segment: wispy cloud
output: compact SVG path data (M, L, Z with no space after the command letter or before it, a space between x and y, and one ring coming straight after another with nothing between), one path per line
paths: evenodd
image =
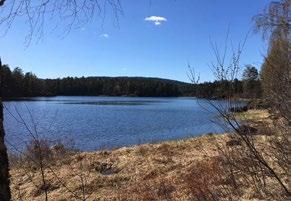
M109 38L109 34L103 33L104 34L100 34L99 37L105 38Z
M160 16L151 16L147 17L143 20L147 21L152 22L157 26L162 24L162 22L166 22L168 20L164 17Z

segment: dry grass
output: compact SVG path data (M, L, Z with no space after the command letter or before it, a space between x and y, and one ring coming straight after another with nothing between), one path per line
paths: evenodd
M243 121L252 122L267 122L271 123L270 120L270 115L268 111L266 110L253 109L245 112L236 113L236 117Z
M86 192L91 195L88 200L124 200L126 195L126 200L140 200L140 196L145 197L144 200L151 200L155 198L158 200L176 200L185 200L183 176L195 162L208 158L208 154L216 155L215 145L211 142L227 137L226 135L217 135L215 136L205 136L184 140L166 142L158 144L147 144L113 150L100 151L96 152L84 152L66 156L65 164L62 160L56 162L52 165L52 169L64 182L69 189L80 194L81 185L79 176L81 172L85 175L86 181ZM13 196L13 200L17 200L19 196L24 200L43 200L43 196L40 190L32 183L41 184L41 178L39 173L22 165L11 169ZM49 194L50 200L74 200L70 192L60 184L51 171L47 170L46 175L49 182ZM132 193L124 193L132 190Z

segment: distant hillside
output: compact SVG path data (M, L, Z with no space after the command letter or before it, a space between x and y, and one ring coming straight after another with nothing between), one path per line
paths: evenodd
M42 80L45 84L46 88L43 91L49 95L97 95L120 96L139 96L144 97L151 96L155 97L168 96L183 96L191 93L191 84L172 80L156 78L136 77L84 77L78 78L68 77L61 79L50 79Z
M72 96L98 96L102 95L113 96L129 96L152 97L167 97L186 96L191 95L192 85L188 83L173 80L157 78L137 77L79 77L81 78L74 77L70 77L55 79L40 79L32 73L25 73L19 68L15 68L12 72L8 65L4 65L1 70L3 79L2 90L2 97L7 98L42 96L55 96L59 95Z
M126 96L149 97L167 97L190 96L194 96L202 98L224 98L230 95L241 97L244 95L242 81L236 79L233 81L226 81L228 80L200 83L195 85L188 83L174 80L148 77L98 77L70 77L54 79L41 79L32 73L30 72L24 74L20 68L15 68L12 72L7 64L1 67L2 97L6 99L21 97L50 96L56 96L60 95L67 96ZM259 80L256 82L259 87Z

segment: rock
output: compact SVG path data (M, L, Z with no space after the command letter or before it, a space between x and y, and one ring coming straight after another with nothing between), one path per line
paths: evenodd
M259 131L255 128L250 126L244 125L240 125L242 126L239 126L238 130L239 134L246 135L256 135L258 132Z
M97 171L101 173L103 175L110 175L114 174L118 172L117 170L113 168L113 164L105 163L98 163L95 167L95 171Z
M228 140L230 141L226 142L226 146L232 147L233 146L240 146L241 145L241 141L240 141L236 139L231 139L233 140Z

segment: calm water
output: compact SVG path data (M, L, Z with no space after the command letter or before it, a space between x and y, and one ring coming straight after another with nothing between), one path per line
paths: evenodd
M157 142L163 140L180 139L212 132L213 133L222 132L221 127L211 121L217 118L217 114L209 105L206 100L199 100L191 98L140 98L118 97L53 97L51 98L37 98L19 101L5 102L4 114L5 118L4 124L5 126L7 143L11 146L21 149L31 138L28 129L35 135L36 134L49 140L54 140L58 139L66 143L71 143L73 141L76 147L82 150L94 150L102 148L111 148L143 143ZM227 105L222 101L216 101L216 104ZM22 119L26 122L27 128L21 123Z

